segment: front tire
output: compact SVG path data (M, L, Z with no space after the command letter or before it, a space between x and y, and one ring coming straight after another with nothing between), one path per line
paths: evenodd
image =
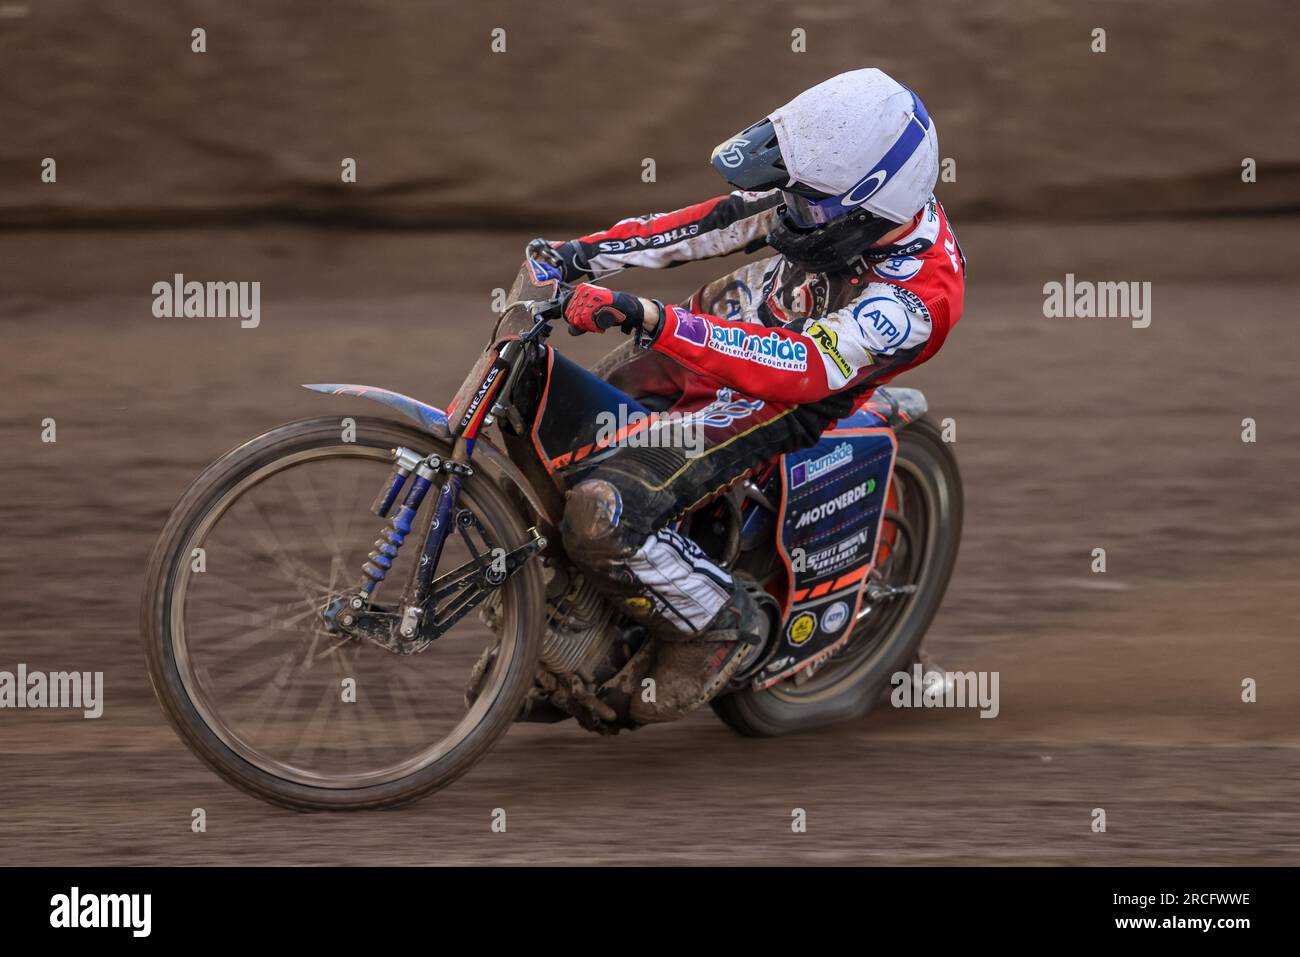
M142 608L142 630L151 681L164 711L188 747L227 782L276 805L305 810L367 809L401 805L446 786L472 767L508 729L532 684L543 634L544 590L539 561L527 561L500 589L499 633L478 635L488 646L497 641L497 658L473 704L433 702L428 680L432 650L472 661L479 655L460 633L448 633L418 654L402 657L367 641L346 642L323 632L312 614L314 594L294 594L329 575L326 596L351 588L381 523L365 506L391 465L387 452L400 444L421 453L451 453L427 433L381 418L355 417L355 440L343 441L338 417L303 420L270 431L227 453L202 473L173 509L150 559ZM515 506L482 472L465 480L459 502L480 520L487 539L509 551L531 538ZM288 542L266 561L270 533L291 523L279 512L300 509ZM253 535L234 535L215 552L206 546L246 512ZM199 643L220 622L234 630L211 651L199 652ZM353 676L355 711L340 705L339 676ZM419 522L399 557L411 562L423 545ZM347 478L320 495L322 464ZM453 728L446 737L430 743L419 739L441 722ZM358 521L358 534L340 532L343 513ZM247 688L259 693L253 707L238 708ZM300 703L311 713L305 727L292 716ZM230 576L222 592L208 582L214 573ZM274 605L264 595L276 587L289 597ZM225 681L229 696L217 693L227 670L240 678ZM196 568L195 548L203 550L203 568ZM380 587L396 591L405 576ZM434 489L421 513L432 512ZM316 734L309 749L302 743L309 732ZM286 490L270 499L276 481ZM355 769L369 760L376 768Z
M895 510L914 542L902 544L897 540L890 560L905 565L897 573L908 580L888 584L917 584L916 593L888 601L894 606L874 609L858 622L848 642L810 677L793 676L759 693L747 688L712 701L713 709L728 726L744 736L773 737L867 715L895 673L909 668L943 599L957 555L963 519L963 495L960 474L953 453L932 420L922 417L901 430L894 474Z

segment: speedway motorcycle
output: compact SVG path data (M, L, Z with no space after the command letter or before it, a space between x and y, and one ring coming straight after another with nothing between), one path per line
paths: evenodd
M654 416L674 398L637 392L636 352L626 342L588 372L548 342L566 292L524 263L483 351L446 411L379 387L343 384L307 385L318 393L372 399L390 415L318 417L274 428L219 457L185 492L165 524L148 567L141 620L151 680L166 714L187 745L225 780L270 802L299 809L352 809L396 806L445 787L479 761L515 722L571 720L600 733L623 728L609 691L648 635L577 573L557 532L567 487L612 447L595 424L601 411ZM896 672L910 666L945 591L961 538L962 490L957 466L916 389L879 388L867 405L826 431L817 446L783 455L679 519L682 529L722 565L761 584L778 619L764 651L710 704L721 720L744 736L778 736L866 714Z

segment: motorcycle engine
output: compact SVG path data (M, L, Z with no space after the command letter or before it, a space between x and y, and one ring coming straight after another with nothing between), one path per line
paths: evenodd
M589 680L595 677L601 660L609 656L610 645L621 636L615 622L614 608L582 576L575 573L572 577L557 574L549 588L547 633L544 640L541 662L546 669L558 675L580 674Z

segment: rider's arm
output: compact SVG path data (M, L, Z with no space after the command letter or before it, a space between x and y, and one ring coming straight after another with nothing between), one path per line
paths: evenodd
M853 302L818 321L806 323L802 331L695 314L671 305L660 316L657 307L648 308L644 329L649 346L698 373L708 375L750 396L778 402L805 403L817 401L858 383L880 365L895 365L897 359L918 354L930 337L931 314L920 298L890 283L869 283Z
M782 201L778 190L757 193L738 191L672 212L625 219L607 230L589 234L555 247L564 261L564 280L573 281L630 266L662 268L686 262L720 256L760 246L771 228L776 206Z

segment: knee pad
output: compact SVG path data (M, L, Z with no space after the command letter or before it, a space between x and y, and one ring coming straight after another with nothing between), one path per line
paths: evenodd
M623 500L618 488L608 481L601 479L587 479L577 484L567 493L565 509L561 524L561 533L568 551L580 560L582 550L593 548L604 550L623 547L622 534Z

